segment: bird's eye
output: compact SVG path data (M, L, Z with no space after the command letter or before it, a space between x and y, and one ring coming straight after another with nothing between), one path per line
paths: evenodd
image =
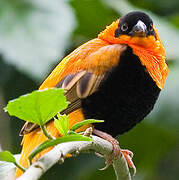
M127 31L128 30L128 26L127 23L124 23L121 27L122 32L123 31Z
M149 31L153 31L153 24L151 23L149 27Z

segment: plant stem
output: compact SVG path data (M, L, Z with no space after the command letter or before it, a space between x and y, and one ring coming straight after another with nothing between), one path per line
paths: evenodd
M85 152L89 150L91 153L91 150L103 155L105 157L106 157L110 156L112 151L113 151L113 147L111 143L101 138L96 136L92 136L92 141L81 141L71 142L61 143L57 145L51 150L44 155L28 168L24 174L17 179L20 180L37 180L49 169L55 164L60 161L61 162L63 162L64 158L67 154L72 153L78 154L80 152ZM116 160L115 158L112 162L115 169L116 176L116 180L131 180L131 178L130 174L126 160L123 156L118 156Z
M21 166L21 165L16 162L13 164L24 172L27 170Z
M51 136L48 132L45 127L45 125L42 125L40 126L45 136L49 139L54 139L53 136Z

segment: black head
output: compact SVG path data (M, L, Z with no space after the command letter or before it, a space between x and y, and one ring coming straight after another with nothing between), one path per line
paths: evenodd
M154 35L155 37L155 32L153 28L153 22L151 18L146 14L142 12L138 11L133 11L135 12L131 12L124 16L120 18L120 22L118 28L115 32L115 37L119 37L121 35L137 36L144 37L151 35Z

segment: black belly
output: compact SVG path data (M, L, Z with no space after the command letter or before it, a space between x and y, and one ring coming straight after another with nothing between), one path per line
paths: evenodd
M92 118L105 120L104 123L95 124L95 129L101 130L110 134L116 136L125 132L129 130L139 122L152 110L160 92L160 90L149 74L146 70L144 66L142 66L140 61L138 57L132 54L132 50L129 46L126 51L121 55L120 60L118 66L112 69L106 76L105 80L101 84L98 91L93 94L85 99L82 100L82 108L86 119Z

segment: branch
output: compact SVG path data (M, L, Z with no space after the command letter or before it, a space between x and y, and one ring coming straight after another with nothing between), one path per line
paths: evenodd
M101 138L96 136L92 136L93 141L84 141L68 142L60 144L56 146L50 151L43 156L37 161L32 164L26 171L23 175L22 175L16 180L37 180L49 169L59 161L63 163L63 162L65 158L66 154L70 153L74 154L78 154L81 152L87 152L91 151L96 152L103 155L105 158L109 156L111 154L112 150L112 144L109 142ZM121 153L121 157L117 158L118 159L113 160L113 166L115 171L116 177L117 180L131 180L131 178L127 163L125 159Z

